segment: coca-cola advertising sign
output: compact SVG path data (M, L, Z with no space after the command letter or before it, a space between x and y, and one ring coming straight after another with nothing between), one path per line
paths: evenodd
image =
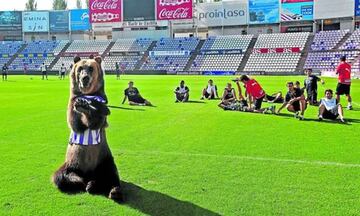
M188 19L192 19L193 15L193 9L192 4L193 6L193 0L156 0L157 2L157 19L160 20L171 20Z
M99 23L116 22L120 22L121 20L121 0L90 0L89 2L90 14L90 22L93 23Z

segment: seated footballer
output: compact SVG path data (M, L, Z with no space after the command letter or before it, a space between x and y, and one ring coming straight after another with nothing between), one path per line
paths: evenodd
M135 82L131 81L128 83L128 87L129 88L125 89L124 94L125 96L123 100L122 104L124 104L127 98L129 101L129 105L147 106L152 106L151 102L143 98L140 94L139 90L135 87L134 88L134 83Z
M111 113L107 107L107 98L104 89L104 74L101 68L101 56L94 59L80 60L72 67L70 78L70 96L68 105L67 116L69 126L71 130L70 139L68 144L65 162L54 174L52 180L59 190L68 193L87 192L91 194L106 194L109 198L120 201L123 201L122 192L120 186L120 180L116 166L111 152L107 143L105 129L107 126L107 116Z

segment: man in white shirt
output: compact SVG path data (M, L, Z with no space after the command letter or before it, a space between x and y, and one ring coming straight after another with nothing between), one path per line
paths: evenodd
M201 100L203 100L205 98L210 100L211 99L219 98L217 90L217 86L215 84L214 86L213 80L210 79L208 82L208 84L203 90Z
M59 73L60 77L59 75L60 80L64 80L65 78L66 70L66 68L63 62L62 65L60 68L60 75Z
M44 62L43 64L42 62L42 66L41 64L40 69L42 73L42 79L43 81L45 77L47 81L48 79L47 71L47 67Z
M320 105L319 108L319 120L327 119L334 120L338 118L339 116L340 121L344 123L345 122L343 113L343 109L341 105L334 97L333 99L333 92L331 89L327 89L325 92L325 98L321 99Z
M176 97L176 102L175 100L176 104L178 102L187 102L189 99L189 88L186 86L184 81L183 80L180 82L180 86L177 87L174 92Z

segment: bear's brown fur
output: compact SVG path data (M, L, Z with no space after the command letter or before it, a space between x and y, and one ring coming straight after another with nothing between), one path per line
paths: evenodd
M105 129L107 125L106 119L110 112L106 105L107 99L104 89L104 75L101 66L101 57L94 58L96 59L81 60L74 65L70 74L70 95L67 112L68 120L68 124L73 133L80 134L84 134L84 131L89 129L98 131L100 136L100 140L99 144L93 145L82 145L76 144L70 141L67 150L65 162L54 174L52 179L54 183L62 192L71 193L83 192L86 191L92 194L106 194L112 199L121 200L123 199L120 186L120 180L115 163L107 143ZM105 102L101 103L90 99L83 99L84 96L97 97L104 99Z

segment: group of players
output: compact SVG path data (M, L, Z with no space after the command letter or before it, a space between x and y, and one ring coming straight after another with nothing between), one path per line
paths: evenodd
M351 81L351 67L346 61L346 57L341 57L336 73L338 74L338 84L336 90L336 98L334 98L332 89L327 89L323 98L319 101L317 100L318 92L318 82L325 84L324 80L312 74L312 69L305 69L306 78L302 89L299 82L287 82L286 86L288 90L284 98L281 92L270 95L265 92L260 84L255 80L244 74L239 78L232 80L236 83L238 94L236 92L231 83L227 83L226 87L221 97L219 97L217 87L212 80L209 80L207 86L202 90L201 99L220 99L219 107L225 110L242 111L247 112L279 114L285 108L290 112L294 113L295 117L300 120L304 120L304 115L306 110L309 105L318 106L319 110L318 120L328 119L333 120L338 119L342 122L345 122L343 109L340 103L340 95L346 95L348 102L347 109L352 110L350 91ZM125 91L125 97L122 103L128 99L130 105L135 105L152 106L152 103L142 97L132 81L130 81L129 86ZM190 97L190 91L189 87L185 85L183 79L174 91L176 103L183 102L188 102ZM276 110L275 104L262 109L262 102L275 103L281 103L280 108ZM245 95L242 94L243 90L241 84L243 84ZM306 91L307 97L304 96Z

